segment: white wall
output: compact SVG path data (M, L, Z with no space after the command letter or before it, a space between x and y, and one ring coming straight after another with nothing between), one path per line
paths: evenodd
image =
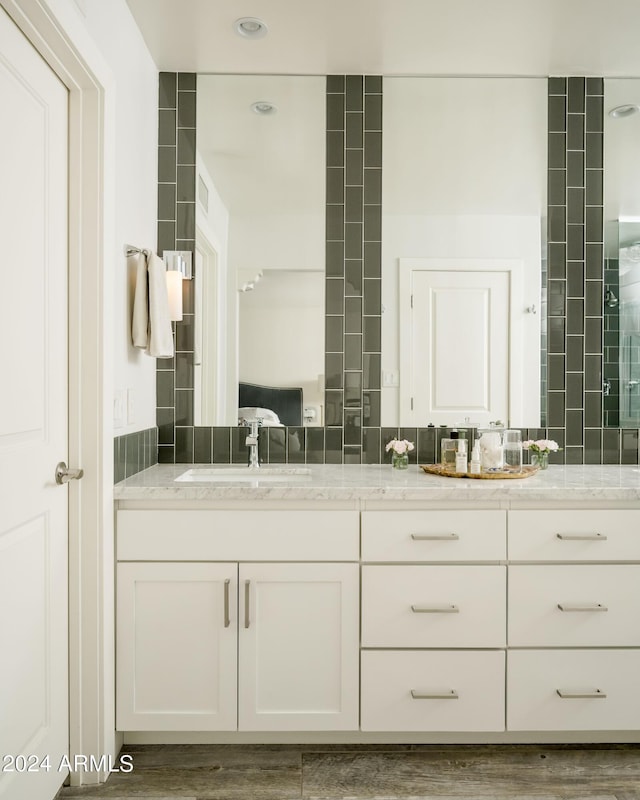
M126 412L123 426L114 429L115 436L155 426L155 378L156 360L131 346L130 325L133 291L132 275L128 273L123 248L125 244L156 250L157 184L158 70L133 19L125 0L84 0L80 5L84 11L68 0L83 18L86 28L114 75L115 87L116 170L114 174L116 202L114 218L115 258L112 265L114 288L113 317L113 353L114 391L129 389L133 391L133 421L127 421Z

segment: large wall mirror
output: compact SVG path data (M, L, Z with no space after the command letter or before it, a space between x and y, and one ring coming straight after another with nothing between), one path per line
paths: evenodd
M304 424L323 425L325 205L325 77L217 75L198 75L197 84L196 291L195 297L194 420L196 425L237 425L239 414L238 386L257 387L258 397L264 397L259 387L302 390ZM248 400L251 406L266 407L266 401ZM303 424L286 419L286 411L282 423Z
M383 83L382 284L382 426L481 423L496 419L521 427L540 425L541 275L545 259L547 136L547 79L389 77ZM197 170L194 419L195 425L237 425L239 384L302 388L306 424L324 425L324 321L326 78L320 77L199 75L197 81ZM411 297L438 325L411 331Z
M541 272L545 256L547 201L547 79L387 77L383 86L382 290L384 307L382 321L382 425L483 425L498 419L514 427L538 427L541 419Z
M604 155L605 177L605 239L603 383L604 423L610 427L640 428L640 79L605 79L605 150Z

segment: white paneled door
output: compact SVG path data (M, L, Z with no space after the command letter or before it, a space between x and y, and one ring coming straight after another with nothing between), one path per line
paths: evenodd
M51 800L67 775L61 760L68 752L68 487L54 483L55 464L66 459L68 444L67 409L67 215L68 91L4 12L0 8L0 102L4 111L0 134L0 240L2 244L0 322L3 386L0 396L0 758L0 799L5 800Z
M487 425L490 421L501 420L505 423L518 424L523 415L522 354L523 321L526 315L522 300L522 265L520 261L501 259L406 259L400 261L400 412L402 425L428 424L456 426L468 419L471 424Z
M414 273L413 282L412 349L411 353L413 410L418 413L420 419L439 424L455 425L466 418L486 424L492 419L508 420L509 338L509 275L504 272L469 272L461 271L423 271Z

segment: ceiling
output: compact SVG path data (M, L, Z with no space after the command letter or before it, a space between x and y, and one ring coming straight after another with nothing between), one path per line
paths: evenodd
M197 72L257 74L519 75L523 76L572 75L640 76L640 2L634 0L395 0L230 0L126 0L159 70ZM265 21L270 31L264 39L247 40L234 33L232 23L241 16L256 16Z

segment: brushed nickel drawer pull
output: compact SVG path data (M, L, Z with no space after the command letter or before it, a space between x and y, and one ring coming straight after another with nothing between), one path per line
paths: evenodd
M421 700L437 699L450 700L456 700L460 698L456 690L438 691L440 692L427 691L411 690L411 695L412 699Z
M562 612L607 612L609 608L599 603L558 603L557 606Z
M569 541L606 541L608 537L600 533L582 534L556 533L556 537L560 540Z
M429 606L411 605L411 609L413 613L459 613L460 611L459 606L452 604L447 604L443 605L435 605Z
M244 626L247 630L250 626L250 614L249 610L250 602L250 580L245 580L245 605Z
M230 579L225 579L224 584L224 627L226 628L230 626L230 612L229 603Z
M561 689L557 689L556 691L559 697L563 699L597 699L601 698L606 699L607 697L606 693L599 689L595 689L591 691L580 691Z
M452 541L459 540L459 535L455 533L426 534L425 534L411 533L411 539L415 541Z

